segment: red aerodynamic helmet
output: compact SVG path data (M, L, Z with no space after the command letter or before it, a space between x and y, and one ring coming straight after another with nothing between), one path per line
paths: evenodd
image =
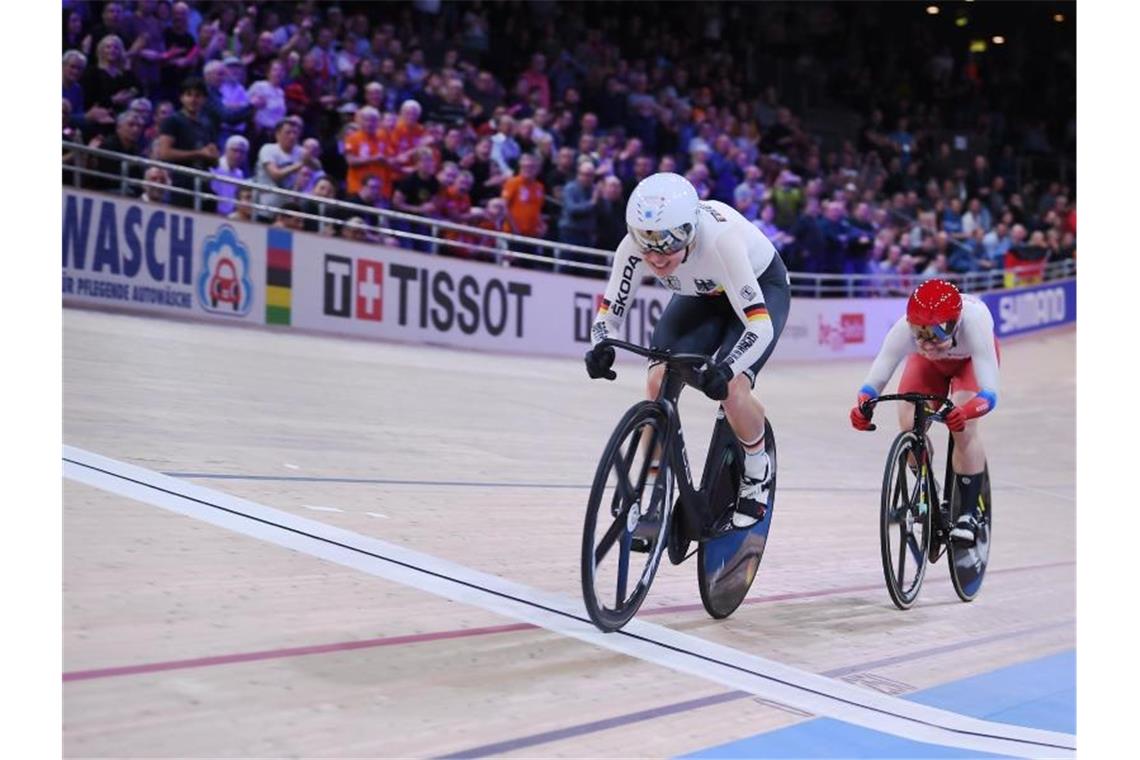
M957 328L962 312L962 296L954 285L944 280L934 279L920 284L910 296L907 306L907 320L916 337L922 340L941 342L952 338Z

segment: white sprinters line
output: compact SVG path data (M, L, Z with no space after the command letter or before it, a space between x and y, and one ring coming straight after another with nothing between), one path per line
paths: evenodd
M299 470L301 469L298 465L289 463L284 463L284 467L291 470Z
M388 519L386 515L380 513L372 512L365 512L366 515L372 516L374 517Z
M341 513L344 511L338 508L322 506L308 505L301 505L306 509L313 510L311 511L326 512Z
M734 688L801 710L917 741L982 752L1034 758L1075 758L1074 735L986 721L887 696L636 619L619 632L604 635L589 622L582 602L532 588L380 540L317 522L65 445L64 474L68 478L243 534L541 627L592 644Z

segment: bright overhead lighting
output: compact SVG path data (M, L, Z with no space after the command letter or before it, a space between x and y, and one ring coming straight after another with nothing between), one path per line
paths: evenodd
M965 27L968 23L968 18L964 16L961 16L955 19L955 25L959 27Z
M1053 16L1053 21L1060 23L1064 22L1065 17L1062 13L1058 13Z
M926 12L930 15L936 15L940 13L940 8L936 5L931 5L926 7Z
M1005 42L1005 38L1001 35L997 35L992 38L992 42L997 45L1001 45Z
M972 40L969 46L969 52L974 53L984 53L988 47L984 40Z

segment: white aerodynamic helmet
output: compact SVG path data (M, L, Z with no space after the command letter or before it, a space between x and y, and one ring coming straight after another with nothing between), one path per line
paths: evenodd
M645 178L634 189L627 204L626 219L630 235L643 251L667 254L678 252L691 244L696 237L699 199L694 186L686 178L674 173L656 173Z

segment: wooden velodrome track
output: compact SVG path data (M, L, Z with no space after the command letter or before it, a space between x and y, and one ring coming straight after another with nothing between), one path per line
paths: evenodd
M66 756L677 756L809 719L806 711L609 649L181 515L69 478L64 480L64 749ZM505 356L169 321L70 309L64 311L64 444L398 546L570 600L580 600L578 560L585 497L601 449L620 413L643 392L640 365L620 364L616 383L590 382L579 361ZM978 601L962 605L953 594L944 560L931 567L918 604L906 613L893 608L883 586L878 544L878 489L892 425L870 435L851 431L845 416L868 363L772 364L757 384L775 426L780 454L780 487L769 547L748 601L728 620L712 621L700 606L693 563L663 567L638 620L878 693L899 695L1071 649L1075 646L1075 412L1075 367L1075 334L1065 330L1004 343L1001 405L984 427L994 484L995 536L990 572ZM690 390L681 405L694 471L699 471L715 405Z

